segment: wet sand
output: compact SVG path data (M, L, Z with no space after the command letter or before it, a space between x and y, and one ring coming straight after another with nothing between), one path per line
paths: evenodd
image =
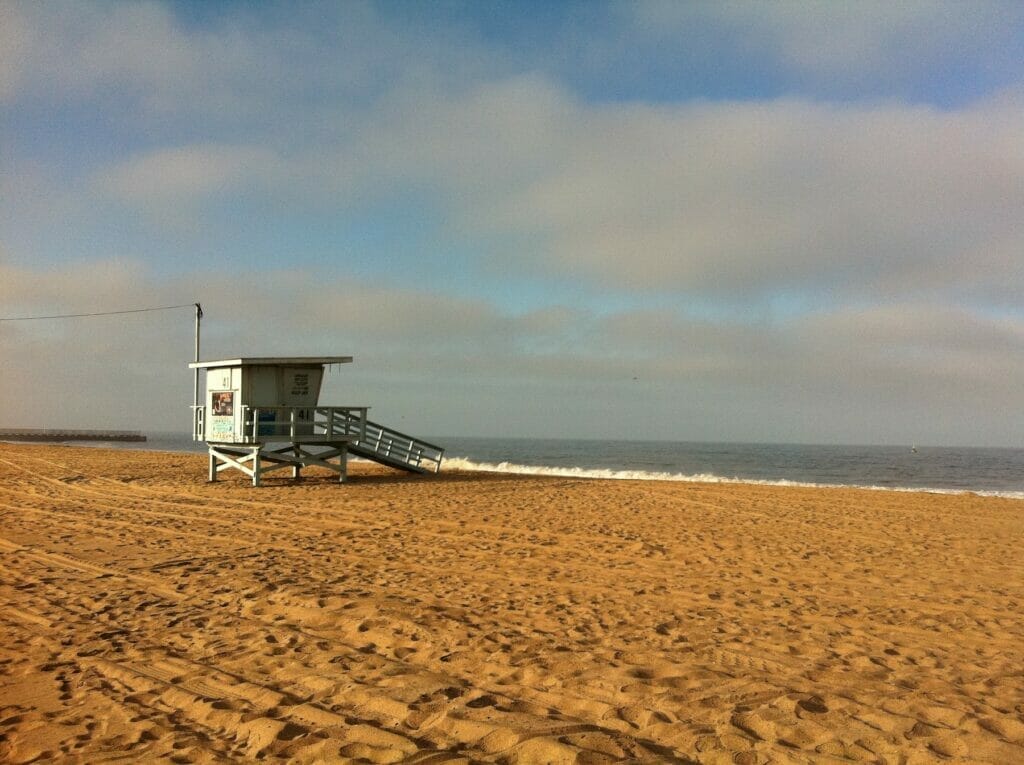
M346 487L314 473L300 484L269 477L264 488L252 490L239 473L211 486L202 456L0 443L0 762L55 758L66 762L271 760L435 763L770 762L1024 762L1024 502L996 498L868 491L571 479L451 473L425 479L358 465Z

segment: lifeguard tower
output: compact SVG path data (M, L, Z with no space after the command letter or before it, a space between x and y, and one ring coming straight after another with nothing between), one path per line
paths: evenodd
M300 477L302 467L319 466L336 472L343 483L347 477L347 458L351 454L414 473L439 472L444 449L367 420L368 407L321 406L319 396L326 367L352 362L352 357L331 356L327 357L280 357L240 358L189 363L191 370L206 369L205 404L194 406L193 441L207 441L209 452L209 481L216 481L220 472L234 468L252 477L253 486L260 486L261 477L273 471L291 467L293 477Z

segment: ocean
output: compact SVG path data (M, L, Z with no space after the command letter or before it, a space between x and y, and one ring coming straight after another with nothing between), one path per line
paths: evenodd
M950 493L967 492L1024 499L1024 449L890 446L860 446L541 439L517 439L426 437L446 449L445 466L456 468L509 473L552 475L611 480L634 479L703 482L735 482L782 485L847 486L899 491L910 490ZM187 433L150 433L146 443L111 443L95 444L119 448L193 452L205 452L205 445L193 443Z

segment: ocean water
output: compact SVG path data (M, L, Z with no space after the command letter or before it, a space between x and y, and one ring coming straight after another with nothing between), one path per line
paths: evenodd
M1024 449L881 446L858 446L541 439L489 439L427 436L427 440L445 447L447 467L508 473L556 475L609 480L635 478L654 480L758 483L784 485L849 486L891 490L923 490L939 492L970 492L1024 499ZM112 443L96 444L121 448L205 453L205 445L193 443L187 433L150 433L146 443Z

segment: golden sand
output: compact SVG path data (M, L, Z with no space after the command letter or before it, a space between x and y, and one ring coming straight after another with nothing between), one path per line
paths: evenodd
M767 762L1024 762L1024 503L1005 499L886 492L456 474L422 478L357 466L347 487L315 474L298 485L282 478L252 490L240 474L207 485L204 456L0 444L0 762L54 758L69 762L266 760L436 763Z

